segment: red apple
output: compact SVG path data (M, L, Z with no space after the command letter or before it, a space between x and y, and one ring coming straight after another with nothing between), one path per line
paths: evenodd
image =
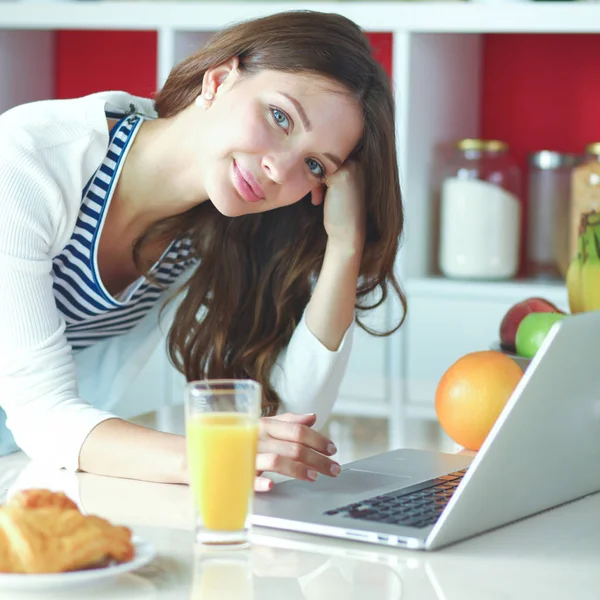
M500 325L500 344L503 349L511 352L515 352L515 339L517 330L521 322L525 316L531 313L551 312L554 313L564 313L550 302L542 298L535 297L528 298L512 306L505 315Z

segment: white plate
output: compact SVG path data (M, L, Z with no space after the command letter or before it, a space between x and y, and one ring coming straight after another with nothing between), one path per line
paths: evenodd
M34 590L49 591L58 588L76 587L94 585L100 582L105 582L119 575L133 571L146 565L152 561L156 554L155 548L149 543L134 537L135 557L130 561L102 568L50 574L28 574L0 573L0 590L19 590L23 591Z

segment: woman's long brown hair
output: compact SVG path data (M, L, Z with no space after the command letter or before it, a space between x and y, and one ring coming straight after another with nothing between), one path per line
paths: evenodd
M211 202L204 202L187 212L156 223L135 243L134 254L140 263L154 240L189 238L200 264L181 290L187 292L179 306L169 334L169 357L189 381L210 378L251 378L263 384L263 415L275 415L280 400L269 379L277 357L288 343L308 303L323 260L327 238L323 223L323 208L311 205L309 196L294 204L268 212L232 218L221 215ZM404 224L395 145L394 101L386 72L374 59L367 38L355 23L339 15L305 11L290 11L242 23L220 31L203 48L174 67L154 101L159 117L171 117L190 105L201 93L204 71L238 56L240 72L250 75L264 69L324 76L343 85L364 110L364 131L354 154L364 169L367 208L366 239L357 291L357 311L366 311L384 303L391 288L403 306L403 318L391 331L375 332L356 319L360 327L374 335L388 335L400 328L406 312L406 300L392 270Z

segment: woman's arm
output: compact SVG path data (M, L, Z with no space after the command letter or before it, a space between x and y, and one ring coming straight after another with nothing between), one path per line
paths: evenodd
M2 144L0 148L0 286L0 403L7 415L7 425L11 430L18 445L32 458L53 466L76 470L80 447L89 432L100 422L115 416L90 406L78 397L75 365L64 334L65 325L57 310L52 287L52 248L59 236L57 232L66 219L66 205L62 195L65 186L57 184L44 162L42 153L33 150L25 135L13 137L10 131L2 130ZM75 161L80 154L77 145L64 148L65 153Z
M288 345L279 356L270 380L280 398L279 418L286 422L277 429L266 423L261 438L261 451L265 453L257 460L258 471L275 471L306 480L314 480L317 472L331 476L340 474L339 464L328 457L336 453L335 444L311 429L323 425L333 407L349 359L353 332L357 285L364 243L364 206L359 168L355 164L347 166L336 174L328 184L324 214L328 240L323 264L314 290L305 312ZM258 490L268 489L270 483L265 477L258 477L256 486ZM313 196L313 203L318 204L322 201L322 193L319 189Z
M304 314L287 347L281 354L274 369L271 380L282 401L281 412L305 413L309 412L317 415L316 427L322 426L329 414L337 397L350 355L354 326L356 292L365 238L365 208L363 194L362 174L359 165L353 162L343 166L328 182L325 196L322 189L313 190L313 204L319 204L324 201L324 225L328 238L323 264L313 293Z
M330 240L327 245L322 268L312 296L307 306L306 313L306 324L314 336L329 350L334 352L338 349L345 334L355 318L356 290L362 254L362 250L339 242Z
M288 345L280 354L272 373L271 382L281 399L280 413L314 413L316 417L316 428L322 427L330 414L338 395L340 386L350 357L354 331L354 312L360 256L358 252L329 239L320 275L307 308Z
M82 446L79 458L79 469L94 474L164 483L188 483L185 437L157 431L119 419L115 418L101 422L90 432Z
M354 162L343 166L330 180L324 198L324 225L328 238L325 255L321 271L306 312L307 325L311 332L331 351L337 350L350 324L354 323L357 285L363 252L365 235L365 212L362 177L360 166ZM313 203L318 204L323 201L323 189L313 192Z

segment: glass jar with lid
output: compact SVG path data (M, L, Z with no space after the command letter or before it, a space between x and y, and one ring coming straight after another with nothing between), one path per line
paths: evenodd
M455 143L452 150L438 170L440 181L440 218L439 265L441 272L448 277L470 279L504 279L514 277L518 270L521 232L522 210L520 198L521 186L521 171L509 153L508 143L498 140L488 140L468 138Z
M564 278L568 266L571 181L572 171L580 159L578 155L550 150L541 150L530 154L528 160L529 167L528 176L527 199L526 268L528 276L547 278Z
M569 261L577 254L577 243L581 218L581 214L593 211L600 211L600 142L596 142L586 145L585 154L580 164L572 171L571 186L571 203L569 233Z

